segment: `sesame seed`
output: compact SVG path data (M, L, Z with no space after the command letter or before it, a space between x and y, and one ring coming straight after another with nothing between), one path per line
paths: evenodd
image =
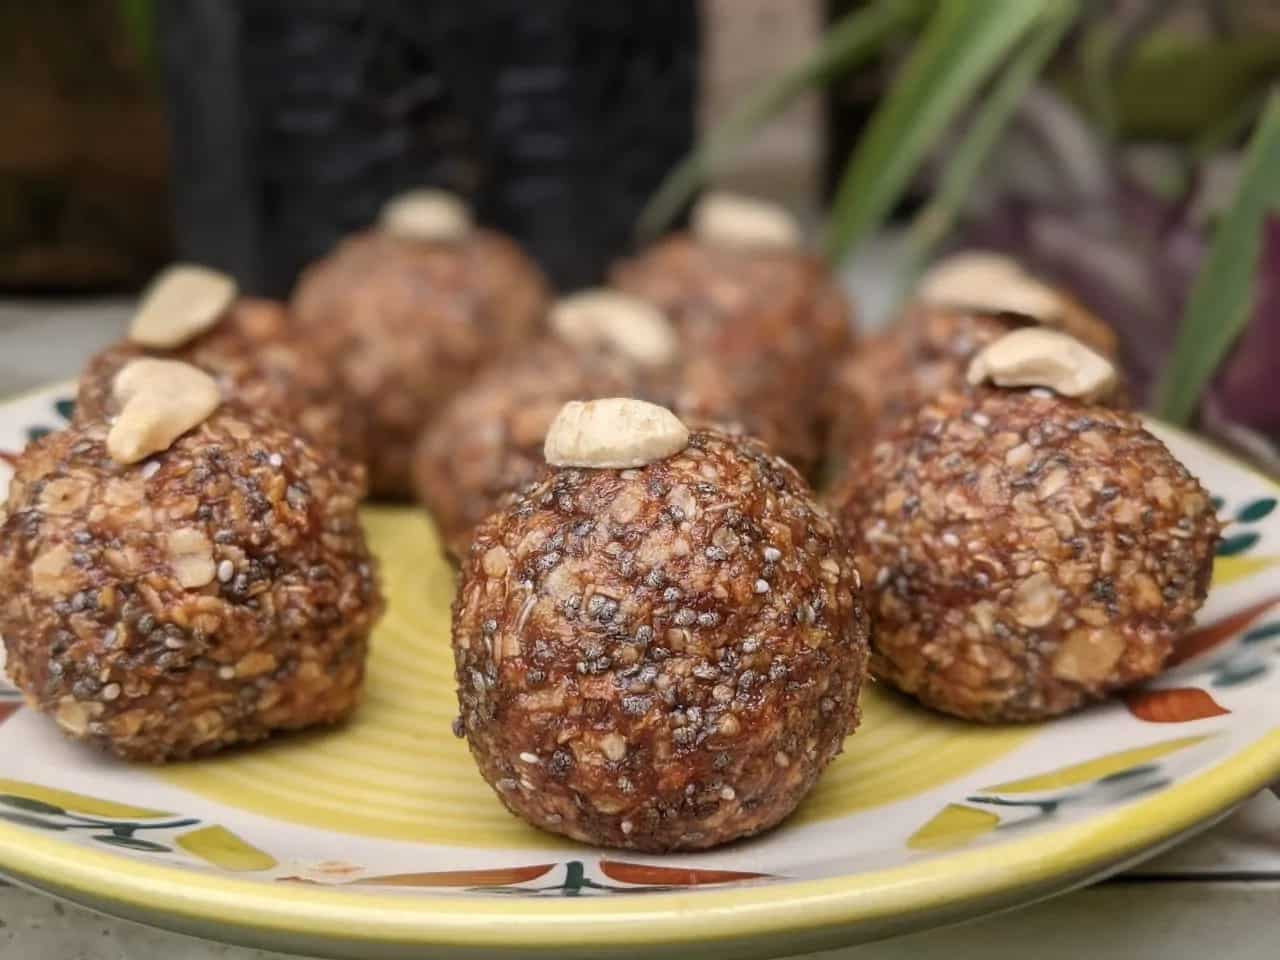
M722 787L719 793L720 798L727 801L730 801L736 798L736 792L733 787L725 785L727 786Z
M782 555L781 551L772 546L764 547L763 554L764 560L769 563L775 563L781 559Z
M217 570L217 576L219 581L223 583L229 582L232 578L234 574L234 565L229 559L224 559L219 564Z
M757 594L764 594L770 592L771 586L765 579L756 579L754 586L754 592Z
M778 767L783 768L789 767L791 761L788 755L785 752L779 751L775 754L775 763Z
M235 670L233 666L225 665L218 668L218 675L221 679L228 680L234 678L235 674Z
M628 820L623 820L620 824L620 830L625 835L630 835L633 831L634 828L632 822Z
M283 464L283 457L278 453L272 453L268 458L269 465L274 468L280 468Z
M140 473L144 480L150 479L160 470L161 466L160 462L156 460L148 460L142 467Z
M541 762L539 757L532 753L526 751L519 754L519 758L526 763L533 764L537 764Z
M974 412L971 416L971 421L976 425L984 428L990 425L991 422L988 416L980 412Z
M101 698L105 701L113 701L118 698L121 692L121 685L113 682L106 685L101 692Z
M954 548L959 546L960 542L958 537L954 533L948 532L942 535L941 540L946 546Z
M182 649L185 645L183 638L172 636L167 636L164 641L164 646L168 649L173 650Z

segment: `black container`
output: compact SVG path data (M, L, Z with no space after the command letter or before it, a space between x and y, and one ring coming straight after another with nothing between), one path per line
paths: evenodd
M467 0L166 0L160 4L161 41L173 129L173 176L179 253L233 272L248 290L277 295L287 293L301 267L327 251L342 235L370 223L388 195L425 183L450 188L470 198L481 222L509 231L528 247L563 290L599 281L609 262L628 247L638 210L669 168L693 145L700 21L695 0Z

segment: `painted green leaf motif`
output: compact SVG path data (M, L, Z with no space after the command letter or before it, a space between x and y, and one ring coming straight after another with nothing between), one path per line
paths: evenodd
M1215 511L1221 511L1225 503L1224 499L1220 496L1213 496L1211 499L1211 505Z
M65 420L70 421L74 413L76 403L74 398L64 397L55 401L54 407L59 416Z
M65 814L65 810L60 807L40 800L7 794L0 795L0 803L31 813L59 816Z
M0 811L0 819L24 826L53 831L65 831L66 827L56 823L44 820L39 817L23 814Z
M1237 514L1237 521L1249 523L1256 522L1270 515L1274 510L1277 504L1276 498L1268 498L1256 499L1245 505Z
M52 432L50 428L42 426L34 426L27 428L26 433L29 442L34 442L38 440Z
M1277 622L1259 627L1246 633L1242 638L1242 643L1247 644L1258 643L1275 637L1280 636L1280 622Z
M121 836L109 834L95 834L92 839L106 844L144 852L170 853L172 849L165 845L129 836Z
M1224 538L1219 544L1217 550L1217 556L1234 556L1244 553L1257 544L1260 538L1258 534L1253 532L1245 532Z
M1268 668L1265 664L1250 662L1242 664L1229 664L1222 668L1214 678L1213 686L1226 687L1242 685L1266 673Z

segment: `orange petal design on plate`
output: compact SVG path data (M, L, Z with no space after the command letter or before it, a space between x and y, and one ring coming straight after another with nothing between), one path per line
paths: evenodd
M347 882L356 885L427 887L505 886L535 880L552 869L555 864L536 864L516 867L452 871L409 873L368 877Z
M1221 706L1204 690L1192 687L1133 691L1124 696L1125 703L1132 714L1142 720L1154 723L1173 723L1186 722L1231 713Z
M1172 655L1166 664L1166 668L1181 664L1223 643L1238 633L1242 632L1264 613L1280 601L1280 596L1271 598L1226 617L1214 623L1190 631L1178 642Z
M601 860L598 866L603 874L612 880L634 884L680 886L689 886L728 883L763 878L771 875L759 873L679 867L668 867L619 861Z

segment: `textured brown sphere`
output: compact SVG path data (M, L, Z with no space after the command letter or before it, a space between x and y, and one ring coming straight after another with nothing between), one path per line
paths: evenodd
M341 721L360 698L368 636L383 603L356 513L360 489L350 467L318 455L291 431L258 413L227 403L168 449L138 464L120 465L105 453L106 425L101 421L79 424L36 441L20 456L0 518L0 631L6 640L8 673L36 708L52 715L65 733L132 760L161 761L208 753L232 744L262 739L273 731Z
M549 469L516 500L480 525L464 563L452 617L461 727L483 775L509 809L535 826L590 843L650 851L706 848L768 829L790 814L858 723L858 696L866 668L868 637L858 574L839 530L792 467L755 441L698 429L681 453L634 470Z
M343 454L356 463L364 462L364 431L358 423L348 421L332 387L330 372L307 350L303 342L292 332L284 304L264 299L246 298L238 299L213 328L174 350L151 349L124 340L92 356L80 378L75 415L78 422L112 417L119 412L111 393L113 377L130 361L144 356L184 361L202 369L218 381L226 397L233 398L249 409L264 410L303 433L319 449Z
M834 476L842 475L850 461L904 416L945 391L962 392L969 390L965 377L970 361L985 347L1012 331L1032 324L1031 319L1009 314L992 314L921 304L910 305L896 324L852 349L838 366L826 404L831 425L827 455ZM1064 314L1059 328L1117 364L1117 341L1114 332L1095 316L1075 306ZM1105 401L1108 406L1128 408L1128 395L1122 384L1116 394Z
M795 250L721 247L701 242L688 235L677 235L653 246L642 255L614 266L613 281L619 289L650 301L668 314L680 335L682 354L681 385L673 400L673 410L683 418L741 424L745 431L761 438L803 471L810 471L821 455L824 424L822 403L835 362L846 352L852 337L851 307L822 260Z
M424 434L415 453L414 474L419 500L428 508L449 549L458 557L465 555L474 527L499 506L503 499L536 478L544 468L543 445L548 427L565 402L623 396L642 396L640 370L619 356L602 351L580 351L549 337L492 366L452 398Z
M411 463L417 439L454 393L467 384L483 366L530 338L537 331L547 305L548 289L539 269L508 238L478 229L457 242L410 239L375 230L348 238L334 252L303 272L292 302L296 323L348 406L354 421L366 425L371 488L377 496L400 497L412 496Z
M1207 594L1219 526L1208 493L1133 414L1056 397L1047 392L983 389L967 395L943 394L887 432L851 473L836 500L869 590L874 636L872 672L933 708L981 722L1032 721L1060 714L1157 674Z

